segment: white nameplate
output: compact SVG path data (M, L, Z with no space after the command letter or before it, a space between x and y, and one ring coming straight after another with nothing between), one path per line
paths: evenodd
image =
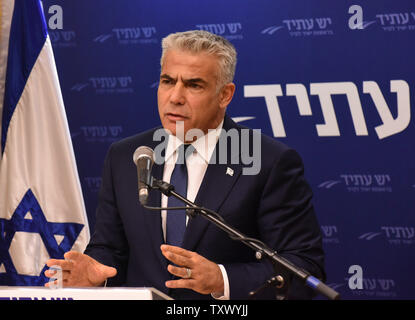
M44 287L24 287L0 286L0 300L171 300L173 299L156 289L152 288L126 288L122 287L104 288L68 288L52 289Z

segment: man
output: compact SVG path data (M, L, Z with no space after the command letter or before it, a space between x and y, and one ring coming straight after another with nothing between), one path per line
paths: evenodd
M259 141L239 142L241 149L232 147L231 138L224 138L230 142L225 149L218 148L220 138L233 129L242 138L245 128L234 123L226 114L226 109L233 97L236 86L232 83L236 64L236 53L234 47L222 37L200 30L168 35L162 42L161 74L158 92L158 109L164 132L169 133L163 163L156 162L152 171L154 177L169 182L178 187L183 180L187 180L182 194L198 205L218 212L226 222L247 236L259 239L275 250L282 256L319 278L324 279L323 254L320 232L311 201L312 193L304 178L302 161L296 152L274 139L261 135ZM95 231L85 253L67 252L64 260L49 260L48 266L59 264L63 270L63 285L68 286L117 286L154 287L177 299L246 299L250 291L259 287L276 272L269 261L257 261L254 252L243 244L229 238L227 234L200 216L186 219L184 213L174 215L173 211L157 213L144 208L138 203L137 176L132 156L138 146L148 146L154 149L160 146L160 140L155 139L157 128L112 144L106 157L97 213ZM255 146L260 146L256 159L260 161L260 170L254 174L244 174L245 165L234 161L247 147L253 150ZM287 298L311 298L311 292L296 279L291 279ZM153 189L148 200L148 205L155 207L177 206L172 197L168 199ZM191 144L193 149L187 153L183 167L179 163L181 147ZM275 298L275 289L261 291L259 298ZM205 135L195 137L190 133L196 128ZM179 170L184 172L180 181ZM226 162L213 160L223 160L226 153ZM51 276L52 272L47 271L46 275Z

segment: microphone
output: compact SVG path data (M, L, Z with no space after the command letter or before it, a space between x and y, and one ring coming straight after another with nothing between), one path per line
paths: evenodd
M146 205L149 192L149 185L151 185L151 172L154 161L154 151L150 148L146 146L139 146L135 151L133 155L133 160L137 168L138 183L139 199L141 205Z

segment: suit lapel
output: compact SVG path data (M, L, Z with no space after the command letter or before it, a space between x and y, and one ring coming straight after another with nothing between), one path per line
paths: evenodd
M237 180L241 172L241 167L233 165L232 167L226 165L209 165L195 201L195 204L217 212L218 211ZM197 215L196 217L190 218L185 233L182 247L188 250L194 251L198 243L203 236L206 229L211 222L204 217ZM226 171L228 167L235 171L233 176L226 175Z
M217 212L226 199L239 177L242 171L242 166L239 161L235 164L220 163L219 159L221 159L219 153L218 142L207 169L196 198L194 202L195 204ZM182 247L188 250L194 251L207 228L211 222L204 217L198 215L195 217L189 219L184 238ZM226 131L235 126L235 124L231 120L226 117L223 127ZM231 161L232 158L230 141L228 138L227 145L227 162L231 163L236 161Z

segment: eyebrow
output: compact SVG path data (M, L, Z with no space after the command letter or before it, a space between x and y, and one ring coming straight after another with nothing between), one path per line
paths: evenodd
M160 77L162 80L162 78L170 80L175 80L173 78L166 74L162 74Z
M190 79L184 79L183 82L188 83L198 83L207 84L207 82L201 78L194 78Z
M207 83L204 79L200 78L192 78L190 79L183 79L183 82L186 83L198 83L207 84ZM167 74L163 74L160 77L160 79L174 80L175 81L178 80L173 78Z

